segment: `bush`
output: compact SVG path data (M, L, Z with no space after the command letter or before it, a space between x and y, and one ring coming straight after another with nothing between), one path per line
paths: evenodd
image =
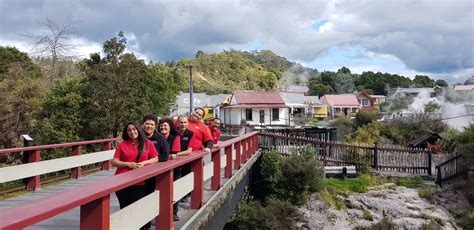
M354 124L356 128L366 125L376 120L377 119L377 115L376 112L372 111L364 110L360 110L356 115L354 120Z
M282 158L280 154L275 151L277 150L271 149L270 151L264 152L262 159L261 172L263 178L265 182L264 185L264 189L265 193L271 196L275 194L281 194L280 187L279 187L281 182L282 174L281 170Z
M254 201L248 202L242 207L236 211L231 220L225 227L224 229L266 229L270 230L275 229L294 229L295 223L300 217L296 208L292 206L289 202L270 198L263 206L260 202Z
M279 197L282 199L290 201L292 204L299 205L306 203L309 193L319 191L324 187L323 178L323 168L321 163L313 157L308 159L300 155L292 156L283 160L281 170L282 174L281 183L281 193Z
M361 230L393 230L397 229L396 226L389 218L385 217L382 219L377 223L373 225L367 227L363 226L358 226L354 229Z
M465 229L474 229L474 208L470 207L472 208L466 210L462 213L458 219L458 224Z

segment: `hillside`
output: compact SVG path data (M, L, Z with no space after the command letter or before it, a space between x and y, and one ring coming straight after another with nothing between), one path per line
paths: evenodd
M190 64L193 66L194 90L197 92L205 92L209 94L220 93L230 93L235 90L261 90L270 91L287 86L289 84L300 84L307 81L310 76L315 76L319 73L317 70L306 68L296 63L288 61L286 58L279 56L268 50L248 52L232 50L214 54L207 54L200 51L197 54L195 59L187 60L182 60L177 63L166 64L172 68L174 64L180 71L182 82L187 82L189 73L186 66ZM185 87L184 91L188 89L187 83Z

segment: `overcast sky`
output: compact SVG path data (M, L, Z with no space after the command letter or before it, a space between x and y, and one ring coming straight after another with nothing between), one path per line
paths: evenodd
M48 18L59 23L73 22L74 28L78 34L70 41L77 47L76 54L85 57L92 52L99 52L104 41L116 35L119 30L124 31L128 41L128 48L140 57L158 62L194 57L198 50L213 53L231 49L242 50L271 50L277 54L312 68L333 71L345 66L358 73L365 71L378 71L401 74L412 78L416 74L426 74L451 81L454 76L463 76L474 73L474 17L473 0L432 0L422 1L410 0L300 1L291 0L285 1L228 1L156 1L132 0L128 1L64 0L0 0L0 45L14 46L28 53L31 46L20 34L39 34L45 29L39 22Z

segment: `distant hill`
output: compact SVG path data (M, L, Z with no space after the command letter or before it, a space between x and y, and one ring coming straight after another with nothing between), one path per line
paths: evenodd
M289 61L286 58L279 56L268 50L256 51L251 52L230 50L214 54L207 54L201 51L198 52L195 59L187 60L182 60L177 63L170 62L166 64L171 67L176 66L180 71L185 90L189 88L187 85L189 72L186 68L190 63L193 67L194 92L205 92L209 94L222 93L230 93L236 90L259 90L272 91L280 88L284 88L289 84L305 84L310 76L316 76L319 71L304 67L297 63Z

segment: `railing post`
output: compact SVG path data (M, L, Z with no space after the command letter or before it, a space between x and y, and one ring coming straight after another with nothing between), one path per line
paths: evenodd
M38 175L36 176L34 176L27 179L27 183L26 188L28 191L32 191L39 190L41 189L41 185L40 176ZM39 162L40 160L40 150L34 150L28 152L29 157L28 158L28 163Z
M109 159L108 161L104 161L102 164L102 166L101 170L107 170L111 169L111 162ZM110 141L103 143L103 149L104 151L109 150L113 149L112 148L112 142Z
M429 152L428 153L428 172L427 170L428 175L430 175L431 177L432 173L432 155L431 151Z
M437 166L436 168L437 172L436 184L438 184L441 188L442 184L442 178L441 167Z
M221 175L220 171L221 167L221 158L220 149L217 150L211 153L213 155L211 155L213 163L213 176L211 182L211 190L218 190L220 187L220 183Z
M77 179L81 177L82 177L82 173L81 166L79 166L77 167L72 169L71 174L71 178L73 179ZM74 146L72 149L72 155L75 156L81 155L81 147L83 146Z
M106 230L110 229L110 195L100 198L86 204L80 206L80 230L99 229Z
M248 139L246 139L241 141L242 151L242 164L245 164L247 161L248 149L247 151L248 145L247 147L248 143Z
M159 214L156 218L156 223L157 229L174 229L173 214L173 170L168 171L163 173L156 176L156 190L159 190Z
M232 156L232 145L230 145L225 147L226 163L226 165L224 175L225 178L230 178L232 175Z
M378 168L378 142L375 142L374 145L374 156L373 163L373 167L376 171Z
M323 165L326 166L327 164L326 158L327 156L327 145L328 147L327 143L324 143L323 146Z
M236 157L235 164L234 168L238 170L239 168L240 170L241 164L241 149L240 145L241 146L240 142L236 142L234 145L235 151L236 153Z
M203 168L203 159L202 157L192 162L191 163L191 170L194 174L194 188L192 192L191 193L191 201L190 208L193 209L199 209L203 204L204 193Z

